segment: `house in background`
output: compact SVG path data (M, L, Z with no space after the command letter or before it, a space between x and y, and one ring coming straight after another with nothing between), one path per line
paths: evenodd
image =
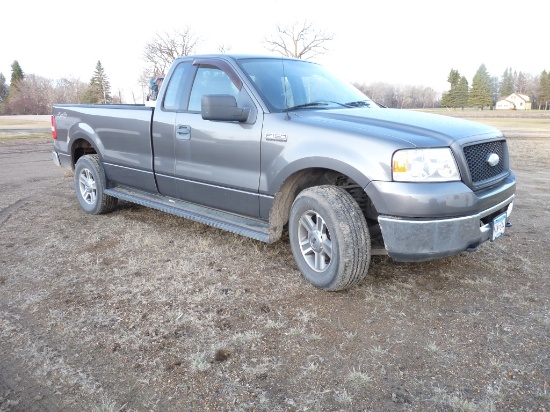
M529 96L517 93L512 93L511 95L498 101L496 105L496 109L521 110L531 110L532 103Z

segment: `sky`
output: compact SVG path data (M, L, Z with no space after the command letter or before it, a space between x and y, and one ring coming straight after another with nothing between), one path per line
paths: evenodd
M431 87L440 92L448 89L447 76L453 68L471 82L480 65L484 64L491 76L501 76L507 67L534 75L550 69L550 53L546 52L548 25L545 0L530 0L519 2L508 0L463 0L459 1L433 0L342 0L338 2L303 0L212 0L208 1L76 0L28 0L24 2L6 1L0 7L0 71L9 83L11 76L11 65L16 59L25 73L37 75L51 79L77 78L88 84L99 59L111 84L111 94L122 94L124 102L131 103L142 94L138 80L146 65L143 56L144 46L156 36L188 28L201 40L197 48L197 53L216 53L222 44L232 53L259 54L275 54L266 49L261 40L275 34L277 25L284 26L307 21L316 29L334 35L333 40L326 43L328 50L325 54L311 59L328 67L332 72L349 81L368 84L375 82Z

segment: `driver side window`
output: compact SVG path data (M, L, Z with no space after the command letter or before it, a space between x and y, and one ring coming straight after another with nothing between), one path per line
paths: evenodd
M201 99L203 95L216 94L225 94L231 95L237 98L239 91L225 72L217 68L209 67L199 67L192 87L189 101L188 110L200 112L201 108Z

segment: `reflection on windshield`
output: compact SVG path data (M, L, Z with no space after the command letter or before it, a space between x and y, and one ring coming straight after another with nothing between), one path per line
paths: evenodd
M376 104L360 91L348 83L335 77L318 64L305 61L280 58L239 59L239 64L258 89L271 111L286 111L313 108L321 108L325 109L339 107L359 107L378 108Z

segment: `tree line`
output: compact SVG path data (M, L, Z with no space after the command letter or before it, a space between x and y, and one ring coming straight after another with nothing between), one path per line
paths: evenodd
M23 115L50 114L53 103L84 104L98 104L120 103L120 99L111 96L110 85L108 78L100 61L98 61L94 73L89 83L85 83L76 78L64 78L53 80L33 74L25 74L19 62L15 60L11 65L12 71L10 84L7 86L5 76L0 72L0 114L9 115Z
M521 94L529 97L533 108L548 110L550 101L550 73L545 70L537 76L521 72L513 71L511 67L507 68L500 78L490 76L484 64L482 64L474 76L470 86L465 76L461 76L458 70L451 69L447 79L450 84L450 89L442 94L441 106L453 108L476 107L481 108L494 108L499 99L507 97L513 93Z
M532 75L507 68L500 78L490 76L483 63L472 79L471 87L465 76L461 76L458 70L452 69L447 78L451 88L441 94L431 87L408 85L398 85L380 82L353 84L375 101L387 107L407 109L418 108L435 108L439 107L462 108L466 107L493 108L498 100L515 92L529 96L533 104L533 108L550 109L550 73L545 70L539 75ZM12 65L11 81L8 86L5 76L0 72L0 114L49 114L54 103L65 103L69 104L82 103L99 104L122 103L121 94L112 95L109 79L100 61L98 61L93 75L89 82L85 83L75 78L65 78L53 80L32 74L26 75L16 59ZM159 34L145 44L143 55L145 66L138 82L145 88L151 79L165 73L176 57L196 54L202 39L187 27L181 30ZM275 35L263 37L262 43L266 49L285 56L308 60L318 55L328 53L326 44L334 38L333 34L314 28L312 24L306 21L285 27L277 25ZM218 47L218 52L228 52L232 47L221 43ZM137 103L139 99L132 93L133 103Z

